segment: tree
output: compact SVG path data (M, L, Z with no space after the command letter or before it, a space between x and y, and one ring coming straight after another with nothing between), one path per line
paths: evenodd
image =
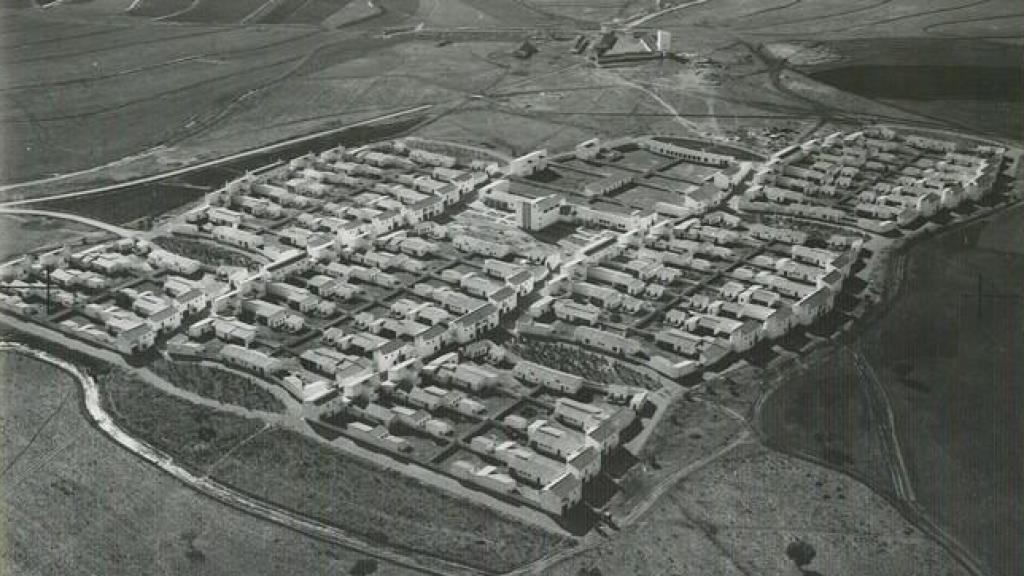
M816 555L816 551L812 545L802 540L798 539L787 546L786 551L787 556L795 563L797 567L802 569L812 561Z

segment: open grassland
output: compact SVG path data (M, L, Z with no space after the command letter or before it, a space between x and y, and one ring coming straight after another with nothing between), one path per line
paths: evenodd
M162 359L153 362L148 368L175 386L221 403L239 406L247 409L279 413L285 411L285 405L275 395L261 387L250 378L231 371L196 362L178 362Z
M890 313L865 336L864 346L881 382L892 398L897 430L919 503L1001 576L1015 574L1023 561L1020 543L1024 537L1024 503L1019 486L1024 485L1024 459L1020 440L1024 435L1020 409L1024 402L1024 365L1019 361L1024 339L1020 278L1024 277L1024 255L1020 254L1019 233L1024 214L1018 208L989 222L978 223L917 245L908 254L905 284Z
M309 31L285 29L258 30L246 28L221 29L148 24L131 27L86 21L60 27L61 34L42 40L32 37L32 30L45 30L50 24L42 14L20 13L4 19L3 32L7 46L0 56L4 69L0 107L0 126L5 136L2 181L18 181L89 168L172 143L212 122L227 106L246 93L277 81L315 45ZM17 31L9 41L7 30Z
M779 574L831 575L838 574L899 574L907 576L950 576L963 574L949 556L906 522L880 498L864 486L840 474L781 456L755 445L745 445L691 475L664 494L639 522L616 532L579 554L554 566L548 574L571 576L582 574L705 574L726 575ZM786 547L799 539L815 548L816 558L801 572L786 555Z
M0 460L4 472L0 486L0 516L4 519L0 537L0 563L9 574L198 575L225 576L328 573L345 574L366 556L318 541L250 516L202 496L124 450L91 425L80 409L80 387L62 370L18 354L0 353L0 424L5 432L0 439ZM413 572L380 560L378 574L409 575Z
M744 426L708 402L694 402L689 395L675 402L653 430L642 450L637 456L641 463L631 468L617 483L622 497L613 501L611 511L617 515L630 513L635 507L652 498L659 485L670 480L674 474L727 447L729 443L739 439Z
M406 475L381 469L331 450L291 431L273 430L260 435L234 452L211 471L213 477L250 494L350 530L372 540L419 553L438 556L497 572L506 571L567 545L567 540L539 529L512 522L479 505L456 501Z
M56 248L65 243L83 240L89 241L94 240L98 241L110 235L87 225L69 221L39 216L13 215L1 215L0 220L0 261L6 261L30 252L46 248Z

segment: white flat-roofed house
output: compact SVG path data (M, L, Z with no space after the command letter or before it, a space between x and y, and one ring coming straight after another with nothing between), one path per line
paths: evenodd
M281 229L278 233L284 243L293 246L303 248L308 247L311 238L316 234L313 231L295 226L292 226Z
M385 343L373 350L372 355L374 366L380 371L385 371L390 369L402 360L406 349L406 345L403 341L395 339L386 341Z
M476 340L485 333L497 327L500 320L498 308L488 303L456 319L451 326L457 342L464 344Z
M566 464L573 473L584 482L586 482L597 476L601 469L601 453L595 446L587 445L573 453L569 454L565 459Z
M833 295L830 289L826 287L821 287L813 290L797 302L793 307L793 312L799 322L804 325L808 325L831 311L833 304Z
M760 322L762 335L769 339L779 338L787 333L796 323L796 319L788 305L777 308L751 303L725 302L720 304L717 310L727 313L736 318L747 318Z
M315 348L304 351L299 357L301 364L307 368L333 377L346 366L353 364L352 359L347 355L339 352L331 348Z
M463 396L459 393L432 386L427 387L413 387L406 399L411 405L434 412L442 408L447 408L454 409L459 401Z
M548 389L562 394L575 395L582 389L584 382L582 377L525 360L518 361L513 370L514 376L526 382L532 384L538 384Z
M487 406L480 402L469 398L461 398L455 406L455 410L461 414L473 416L483 416L487 411Z
M550 513L563 515L582 500L582 481L568 469L563 475L554 481L543 487L539 494L541 507Z
M587 269L587 277L591 279L601 281L610 284L618 290L622 290L632 296L637 296L643 293L646 285L643 281L627 273L599 266L592 266Z
M881 204L862 202L855 205L855 213L862 218L870 218L878 220L892 220L899 226L905 226L911 223L917 219L919 214L915 209L905 206L892 206Z
M320 300L306 289L282 282L271 282L266 285L267 294L283 300L290 306L298 310L303 313L309 313L318 308Z
M433 253L437 250L437 245L431 242L418 238L409 238L401 241L398 248L405 254L419 258L423 258Z
M200 312L206 308L209 304L209 296L201 289L195 288L174 296L174 299L184 312L188 314L195 314Z
M201 270L202 264L197 260L185 257L160 249L153 249L147 257L148 263L153 267L166 270L169 272L186 276L193 276Z
M351 422L346 427L346 432L353 437L370 444L388 451L404 453L409 452L413 449L403 438L390 434L385 426L370 426L360 422Z
M476 483L483 487L496 492L507 494L514 492L516 488L516 482L511 476L501 473L495 466L489 465L478 467L471 463L460 459L451 466L452 474L459 478Z
M688 331L693 332L702 329L711 332L714 336L724 338L732 349L738 352L746 351L756 345L759 328L758 323L751 321L745 321L708 314L696 314L688 318L685 324Z
M577 281L571 283L571 286L573 294L592 300L597 300L601 305L601 307L607 310L615 310L622 306L624 295L613 288L588 282Z
M460 287L466 292L474 296L486 298L501 288L503 285L483 275L476 273L463 274L458 282ZM451 270L446 270L445 272L455 272ZM445 273L442 273L443 278Z
M499 315L503 315L512 311L517 307L517 295L514 289L507 285L488 295L488 301L498 309Z
M252 344L258 334L258 327L231 318L216 317L211 319L214 333L218 339L229 343L240 344L247 347Z
M221 349L220 356L227 363L262 376L271 376L282 370L283 366L281 360L258 351L228 343Z
M750 235L758 239L768 241L777 241L791 244L800 245L806 243L808 236L805 232L787 228L769 226L757 223L748 223L746 226Z
M147 320L156 331L164 333L172 332L180 327L183 319L183 314L176 302L170 301L148 291L146 292L132 294L132 310Z
M606 203L596 203L589 205L582 205L572 204L568 205L572 213L573 210L577 221L589 226L607 228L624 232L632 230L648 230L657 219L657 213L652 210L625 208L618 205Z
M452 239L452 243L455 248L463 252L495 258L506 258L511 252L511 248L507 243L494 241L475 236L468 234L459 234Z
M688 356L698 356L700 352L703 342L698 336L675 328L672 328L659 331L655 335L655 341L657 344L668 348L674 352Z
M486 259L484 262L484 271L488 274L492 276L506 281L513 276L522 272L527 271L526 267L516 264L495 259Z
M247 299L242 302L241 309L246 318L255 320L259 324L264 325L276 330L282 328L289 313L287 309L278 305L258 299Z
M531 293L534 289L536 280L533 274L529 271L523 271L506 279L506 281L516 292L520 296L525 296Z
M576 323L585 323L589 325L597 324L602 310L596 306L589 304L581 304L574 301L566 299L553 300L552 308L556 316L561 320Z
M569 456L583 450L587 445L585 436L581 433L559 427L545 420L536 420L527 427L527 434L531 446L541 453L563 461Z
M450 168L454 167L456 163L456 159L452 156L420 149L412 149L409 153L409 158L415 162L422 165L438 167Z
M577 326L574 331L574 337L576 341L588 346L591 346L615 354L620 354L629 356L638 354L642 349L640 344L637 340L609 332L585 326Z
M430 419L424 424L423 428L425 432L437 438L449 438L453 436L455 431L452 425L448 421L437 419Z
M158 332L166 334L178 329L181 325L183 318L182 310L175 304L167 304L146 317L147 322Z
M446 338L448 331L446 327L442 325L432 325L426 330L415 335L414 338L414 345L418 356L422 358L428 358L438 353L442 349L446 342Z
M608 454L621 444L622 434L637 420L637 414L630 407L622 407L612 413L592 427L586 430L586 435L591 444L603 454Z
M545 149L540 149L521 156L510 161L507 168L509 175L514 176L528 176L540 171L546 169L548 161L548 151Z
M107 330L114 338L114 343L119 352L130 355L140 353L152 347L155 343L157 332L150 324L130 313L123 310L124 314L114 314L107 317L104 322Z
M513 476L529 484L540 487L536 503L550 514L562 515L582 499L582 481L570 471L565 464L523 448L513 448L501 451L505 462Z
M211 232L214 239L235 246L246 249L258 249L264 247L264 240L261 235L245 231L240 229L227 226L215 226Z
M242 223L245 214L223 207L211 207L206 213L207 220L214 225L223 225L235 227Z
M343 299L349 299L352 295L351 286L341 280L325 275L315 275L307 281L307 289L320 298L330 298L339 297Z
M499 377L497 373L485 367L475 363L469 362L462 362L451 372L450 379L451 384L475 392L480 392L490 388L497 384Z

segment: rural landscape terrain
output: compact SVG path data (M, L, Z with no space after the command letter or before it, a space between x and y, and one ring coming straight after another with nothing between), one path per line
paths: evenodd
M0 573L21 574L680 574L863 574L1013 576L1024 566L1024 381L1021 277L1024 273L1024 5L1002 0L0 0Z

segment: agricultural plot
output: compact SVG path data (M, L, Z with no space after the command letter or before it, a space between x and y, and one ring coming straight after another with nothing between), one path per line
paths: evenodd
M133 6L129 12L131 15L143 17L156 18L164 17L184 11L193 4L193 0L141 0Z
M5 83L12 99L5 99L2 123L9 153L0 179L11 182L93 167L139 153L201 129L237 97L280 76L308 45L303 43L302 33L294 30L270 30L257 34L253 30L180 27L145 23L133 28L85 23L66 32L67 41L57 37L40 46L25 45L5 52ZM28 29L44 27L35 19L16 15L11 18ZM260 49L274 45L273 57ZM98 139L96 134L117 135Z
M286 21L290 23L321 24L327 19L353 2L353 0L307 0L289 15Z
M267 0L199 0L194 7L174 16L170 20L186 22L217 24L238 23L263 6Z
M632 15L650 9L650 3L643 0L616 0L597 3L577 1L553 0L529 0L522 3L538 12L591 22L603 22Z

